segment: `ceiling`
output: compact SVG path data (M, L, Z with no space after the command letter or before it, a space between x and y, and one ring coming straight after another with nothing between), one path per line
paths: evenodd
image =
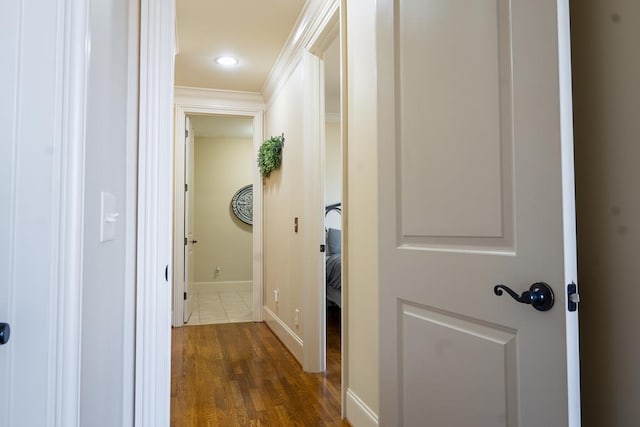
M180 86L237 91L260 92L271 70L294 27L306 0L176 0L177 28L177 52L175 66L175 85ZM220 116L190 115L195 137L206 138L251 138L253 130L251 118ZM333 115L339 113L340 70L338 38L325 51L325 96L326 112ZM226 67L215 63L215 58L223 55L232 55L240 61L235 67Z
M291 32L304 5L305 0L176 0L177 28L177 52L175 66L175 85L183 86L241 91L260 92L262 87ZM223 55L230 55L239 59L239 65L232 67L227 67L216 64L214 59Z
M209 115L189 115L190 121L193 128L194 137L205 138L246 138L251 139L253 134L253 118L248 117L221 116L217 115L213 116Z

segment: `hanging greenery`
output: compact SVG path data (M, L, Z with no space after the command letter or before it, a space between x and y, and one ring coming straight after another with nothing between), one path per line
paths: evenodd
M273 136L269 139L264 141L259 150L258 157L258 164L262 177L267 178L271 173L273 171L279 168L282 162L282 151L284 143L284 134L281 136Z

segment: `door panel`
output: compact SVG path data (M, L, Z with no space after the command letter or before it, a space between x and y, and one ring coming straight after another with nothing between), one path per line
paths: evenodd
M401 392L405 425L412 426L422 425L424 401L429 402L431 423L425 425L442 426L487 426L505 424L507 415L511 416L508 425L513 425L517 417L517 353L517 331L496 325L485 324L450 313L442 312L429 307L423 307L408 303L400 303L402 343L400 363L402 386ZM440 386L424 390L423 384L435 383Z
M570 123L570 105L561 95L570 80L562 66L568 53L560 34L569 21L559 23L557 1L497 0L454 2L447 0L383 0L378 5L379 228L381 425L579 426L577 374L577 313L567 311L566 284L576 280L571 135L560 131ZM519 294L538 281L551 284L557 301L550 311L542 312L493 292L496 284L510 285Z
M506 0L495 1L453 2L446 0L431 0L423 2L399 1L399 22L394 33L399 47L396 58L398 75L396 83L398 122L399 176L402 216L402 235L411 243L425 245L449 243L455 246L509 244L501 240L512 235L512 153L513 136L511 131L513 116L511 100L511 84L512 78L508 4ZM439 200L425 211L420 204L426 200ZM442 192L441 181L447 181L447 192ZM430 144L416 144L411 142L429 140ZM421 82L418 87L410 82Z

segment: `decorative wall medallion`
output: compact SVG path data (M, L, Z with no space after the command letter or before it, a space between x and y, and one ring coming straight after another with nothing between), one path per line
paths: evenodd
M243 222L252 225L253 219L253 193L252 195L253 186L250 184L239 189L234 195L231 202L232 209L237 218Z

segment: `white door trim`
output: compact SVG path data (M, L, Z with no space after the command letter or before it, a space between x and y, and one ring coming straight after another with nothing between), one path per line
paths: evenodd
M180 196L184 187L184 164L183 159L184 153L185 117L189 114L223 115L253 117L253 158L256 159L259 148L263 140L263 117L264 105L259 94L244 92L221 91L180 87L175 87L175 161L175 214L174 235L175 243L173 280L174 278L173 327L183 326L183 299L182 295L184 271L184 261L181 242L183 238L182 224L184 220L184 198ZM263 247L262 180L255 162L253 172L253 249L253 321L263 321Z
M562 176L563 226L564 231L565 269L565 284L578 283L576 214L575 197L574 144L573 125L573 106L572 89L570 15L568 0L557 0L558 20L559 79L561 124ZM568 408L569 422L571 426L581 426L580 377L580 355L578 337L578 311L566 316L567 342L567 374L569 402L567 402Z
M341 333L341 414L343 418L347 418L347 413L349 381L349 315L349 293L350 287L348 277L349 255L349 228L347 217L349 211L348 154L348 98L347 37L346 0L341 0L339 9L340 41L340 63L341 73L340 80L341 84L340 97L340 116L341 126L340 130L342 165L342 253L345 254L342 260L342 270L341 274L342 282Z
M305 35L304 51L302 55L304 90L304 133L305 137L304 160L306 173L305 186L305 194L310 195L313 201L305 204L305 217L310 218L305 241L305 270L309 276L303 285L303 292L310 297L305 299L303 304L304 322L304 349L303 368L309 372L323 372L326 368L326 314L325 255L319 252L319 243L324 242L324 164L325 140L324 66L321 57L334 39L340 36L340 1L329 1L325 6ZM348 299L343 296L342 307L346 309ZM348 290L344 283L341 290L344 296ZM344 397L346 386L343 380L342 389Z
M303 161L305 166L304 193L308 198L304 205L304 218L308 219L303 225L304 245L303 270L307 280L303 280L303 294L309 296L303 300L303 322L304 326L303 367L306 372L323 372L326 368L326 314L325 253L320 252L319 247L324 241L324 120L325 113L324 96L324 69L322 59L306 50L302 56L304 90L304 111L303 126L305 143L303 149Z
M128 53L126 133L126 183L125 242L125 275L123 348L122 417L123 426L130 424L135 415L135 396L136 308L137 235L138 159L139 113L139 72L140 52L139 48L140 20L140 0L129 0Z
M171 286L165 275L171 278L172 262L173 155L172 151L175 20L175 0L140 0L140 59L138 201L137 278L136 296L135 427L169 426L170 420Z
M63 40L63 61L60 94L64 94L64 99L57 100L61 105L61 116L58 124L60 131L60 170L58 217L59 230L58 239L58 259L52 257L51 271L57 271L58 277L51 283L58 283L57 294L52 294L52 302L57 302L57 310L52 312L51 326L58 344L52 363L55 381L55 419L53 426L78 426L80 421L80 381L81 359L83 217L86 126L86 105L89 59L89 53L86 47L89 39L89 8L85 1L67 0L60 5L62 25L60 36Z

